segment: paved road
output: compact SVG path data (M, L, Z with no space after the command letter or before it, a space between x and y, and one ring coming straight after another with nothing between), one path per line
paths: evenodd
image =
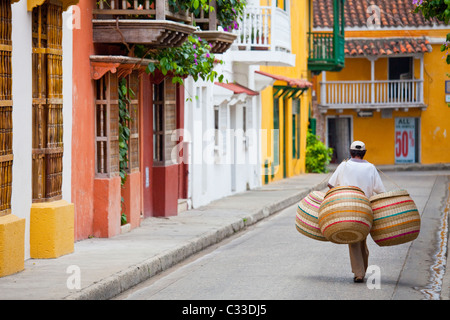
M446 265L444 260L439 260L438 252L446 250L446 233L442 233L443 213L448 196L449 171L423 171L419 172L389 172L383 179L387 189L403 188L409 191L422 216L421 233L414 242L392 247L379 247L368 237L370 271L367 283L353 284L347 246L312 240L298 233L294 225L296 206L292 206L257 224L244 233L239 234L146 282L120 295L115 299L143 299L150 300L169 299L173 300L210 299L216 300L249 299L261 300L334 299L392 300L401 299L417 300L439 298L441 294L442 269ZM380 284L379 288L373 284Z

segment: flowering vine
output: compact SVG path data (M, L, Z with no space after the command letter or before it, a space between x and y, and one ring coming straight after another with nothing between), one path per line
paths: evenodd
M212 45L196 35L189 35L187 40L179 47L171 47L149 52L147 57L158 62L150 62L147 67L147 72L154 73L156 69L160 70L163 75L172 74L172 81L178 83L182 84L185 77L191 76L196 81L200 79L213 82L217 79L221 83L223 80L223 75L219 75L214 69L216 63L223 63L222 61L218 61L211 52ZM135 53L141 56L143 55L138 52L142 53L145 48L137 47Z

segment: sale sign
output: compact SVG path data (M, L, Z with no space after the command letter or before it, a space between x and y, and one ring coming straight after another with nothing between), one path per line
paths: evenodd
M395 118L395 163L412 163L416 162L416 138L415 134L416 130L416 123L415 118L406 117L404 118Z

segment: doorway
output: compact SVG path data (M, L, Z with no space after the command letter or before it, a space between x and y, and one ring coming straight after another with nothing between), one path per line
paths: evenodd
M331 163L339 163L348 158L349 156L349 150L352 138L352 119L349 115L349 117L327 117L327 145L333 149L333 153Z

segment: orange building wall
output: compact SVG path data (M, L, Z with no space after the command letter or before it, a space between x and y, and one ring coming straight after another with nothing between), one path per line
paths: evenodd
M80 29L73 29L73 123L72 132L73 136L72 143L72 201L75 205L75 240L84 239L93 234L93 219L94 205L93 200L95 167L94 166L95 153L94 136L95 132L94 115L94 97L93 86L90 74L90 63L89 56L94 54L92 35L92 1L88 0L80 0L78 5L81 9L80 20Z

